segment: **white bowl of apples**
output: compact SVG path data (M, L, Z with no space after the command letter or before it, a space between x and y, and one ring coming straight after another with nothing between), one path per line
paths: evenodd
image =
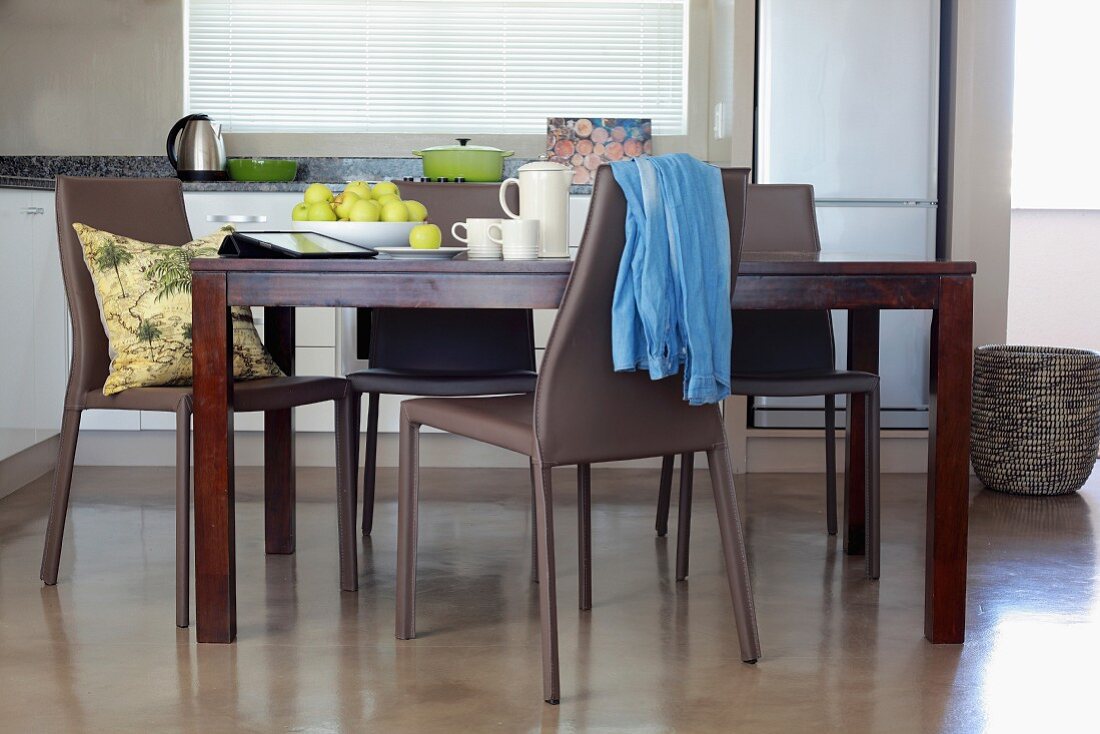
M331 189L323 184L316 183L309 186L304 193L304 200L295 206L292 215L292 230L314 232L365 247L408 247L410 232L427 219L427 209L417 201L402 201L397 185L389 181L379 182L373 187L361 180L347 184L342 194L334 195Z

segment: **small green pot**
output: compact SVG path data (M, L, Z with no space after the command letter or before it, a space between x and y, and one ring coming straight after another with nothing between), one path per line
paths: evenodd
M458 138L458 145L437 146L418 151L413 151L414 155L422 158L425 177L432 179L438 178L455 179L462 177L468 182L500 182L503 178L504 159L513 155L514 151L505 151L492 147L468 145L469 139Z
M277 159L233 158L228 160L227 165L229 176L233 181L256 182L281 182L294 180L297 173L297 164L294 160Z

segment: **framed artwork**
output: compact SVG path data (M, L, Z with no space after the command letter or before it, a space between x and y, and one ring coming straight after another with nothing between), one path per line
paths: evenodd
M604 163L652 154L652 119L644 118L548 117L547 147L548 159L572 167L574 171L574 184L587 184L592 182L597 168Z

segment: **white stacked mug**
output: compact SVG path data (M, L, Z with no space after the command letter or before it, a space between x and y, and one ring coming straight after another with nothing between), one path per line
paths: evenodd
M455 222L451 229L452 236L457 240L467 245L467 258L472 259L499 259L503 256L501 243L491 240L488 231L491 225L499 225L502 220L498 218L471 218L464 221ZM459 234L460 226L465 232L465 237Z
M503 259L508 260L529 260L538 259L540 246L540 224L538 219L505 219L488 226L487 230L488 238L501 247Z

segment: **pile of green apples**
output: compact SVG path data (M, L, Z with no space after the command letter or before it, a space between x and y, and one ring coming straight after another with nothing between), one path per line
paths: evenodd
M312 184L304 191L304 200L293 207L292 216L293 221L330 222L372 222L419 223L409 231L409 243L412 248L435 249L441 247L442 233L438 226L426 223L428 212L423 204L414 200L402 200L398 186L390 181L377 182L373 187L363 181L356 181L348 184L340 195L335 195L329 187L319 183Z
M406 222L424 222L428 213L424 205L414 200L402 201L398 186L390 181L377 182L373 187L363 181L355 181L347 185L341 194L335 195L329 187L319 183L312 184L304 191L304 200L293 207L292 220L297 221Z

